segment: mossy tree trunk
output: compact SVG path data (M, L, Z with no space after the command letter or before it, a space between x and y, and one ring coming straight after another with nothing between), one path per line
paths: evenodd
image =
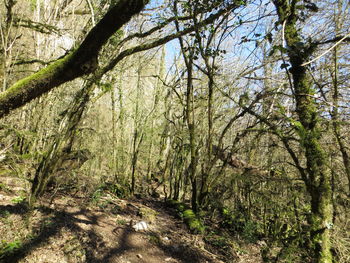
M326 153L320 141L321 140L320 117L318 112L311 81L303 65L311 56L315 48L312 44L304 42L296 25L298 20L298 15L296 9L296 5L298 1L294 1L290 4L288 0L274 0L280 22L284 31L285 41L287 45L287 53L291 66L290 70L293 80L293 88L296 104L296 111L300 120L295 122L295 127L299 134L301 147L304 149L307 167L306 168L307 172L303 178L308 192L311 198L311 215L310 222L311 246L313 250L313 254L314 262L325 263L331 263L332 259L330 233L333 217L331 178L331 172L329 167Z
M98 54L102 47L112 35L126 23L130 20L132 16L140 12L148 1L146 0L117 0L115 4L105 15L100 21L88 34L85 39L79 47L62 58L57 60L43 69L19 81L0 95L0 118L7 114L12 110L20 107L33 99L38 97L56 87L64 83L86 74L93 72L97 69L98 64L97 60Z
M190 58L188 63L186 63L187 67L187 81L186 104L186 120L188 128L189 136L190 158L190 163L188 171L189 171L189 176L191 183L192 190L191 203L192 208L196 213L198 208L197 191L198 193L197 186L197 180L196 176L197 164L197 156L195 136L196 136L195 132L194 113L193 82L193 77L192 75L193 71L192 58Z

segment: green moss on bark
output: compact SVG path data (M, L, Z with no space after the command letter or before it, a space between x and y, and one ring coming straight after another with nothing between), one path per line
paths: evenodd
M183 218L185 222L191 231L195 233L204 233L205 228L199 219L193 211L194 210L188 209L186 209L183 213Z
M309 59L313 51L313 47L304 42L297 27L298 14L295 5L297 1L291 3L286 0L274 0L280 23L285 27L284 33L288 48L287 53L292 67L290 69L293 79L293 86L296 104L296 111L300 121L295 121L294 125L300 137L300 146L304 149L307 162L307 175L304 179L308 191L311 197L311 218L310 223L311 245L313 249L314 262L321 263L332 263L330 232L332 225L332 201L331 174L328 163L327 156L320 142L321 136L320 124L316 101L314 97L315 92L312 87L312 82L307 74L306 69L302 64Z
M198 233L203 234L205 230L204 226L200 220L194 212L189 206L181 202L174 200L168 200L167 202L169 206L175 208L178 214L184 221L190 230L194 233Z
M39 96L50 88L50 83L62 73L71 59L73 55L68 55L63 58L56 61L48 66L29 76L16 82L15 84L4 92L0 94L0 117L9 112L9 111L22 105L27 101L29 101ZM40 87L36 86L40 83ZM57 80L58 83L61 80Z
M97 66L97 56L102 47L111 36L126 23L130 20L132 16L140 12L148 1L144 0L119 0L105 15L98 23L88 34L85 39L75 51L61 59L58 60L34 74L19 81L9 89L0 95L0 118L7 114L13 109L17 108L38 97L63 83L92 72L96 70Z

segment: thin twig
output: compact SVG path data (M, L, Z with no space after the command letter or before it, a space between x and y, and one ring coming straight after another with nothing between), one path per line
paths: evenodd
M305 66L319 59L329 52L337 46L347 38L350 36L350 32L346 35L332 46L327 50L320 55L313 59L309 61L302 64L301 66Z

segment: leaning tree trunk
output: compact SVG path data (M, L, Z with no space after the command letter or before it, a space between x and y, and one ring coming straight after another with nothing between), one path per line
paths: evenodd
M289 4L288 0L273 0L279 17L279 21L283 26L285 40L288 47L287 52L291 66L290 70L293 80L293 87L296 104L296 111L300 120L294 122L295 126L300 138L300 143L305 152L307 175L303 178L308 192L311 198L311 206L310 231L314 262L321 263L331 263L332 259L330 233L332 225L333 217L331 178L331 172L328 165L327 156L320 142L321 138L320 119L317 109L311 82L306 72L306 67L302 65L310 58L314 50L313 45L304 42L296 25L298 18L296 11L295 3Z
M113 34L131 19L132 16L140 12L148 2L147 0L117 0L115 4L89 33L79 47L62 58L57 60L48 66L37 72L19 81L0 95L0 118L8 114L10 111L19 107L60 85L76 78L95 71L98 65L98 54L102 47Z

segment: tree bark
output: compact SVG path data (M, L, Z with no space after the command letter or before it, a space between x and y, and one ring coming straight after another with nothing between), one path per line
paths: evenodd
M190 163L188 171L188 176L191 182L192 191L191 194L191 206L194 212L198 211L197 183L196 173L197 167L197 156L195 134L196 130L195 130L194 97L193 74L193 50L189 49L187 53L183 38L181 36L178 38L183 58L186 66L187 74L186 104L185 111L185 117L188 130L189 137L190 159ZM177 4L177 0L174 4L175 15L178 15ZM177 32L180 32L180 29L178 21L175 21L176 27Z
M95 71L98 65L98 54L102 47L112 35L126 23L130 20L132 16L139 13L149 1L145 0L119 0L106 14L92 30L88 34L85 39L77 49L71 52L62 58L57 60L48 66L29 76L20 80L7 90L0 94L0 118L6 115L12 110L20 107L32 100L60 85L76 78Z
M306 72L306 67L302 66L311 56L314 50L314 45L303 42L299 31L296 26L298 19L295 0L290 5L288 0L273 0L279 17L279 21L283 26L285 40L288 47L287 52L291 66L290 70L293 80L293 87L296 104L296 111L300 120L294 123L296 129L299 135L301 147L304 148L307 167L307 177L303 179L311 199L311 216L310 221L311 247L313 251L314 262L321 263L331 263L332 259L330 233L330 230L333 224L331 176L331 172L328 163L326 154L320 142L321 134L319 115L311 82Z

